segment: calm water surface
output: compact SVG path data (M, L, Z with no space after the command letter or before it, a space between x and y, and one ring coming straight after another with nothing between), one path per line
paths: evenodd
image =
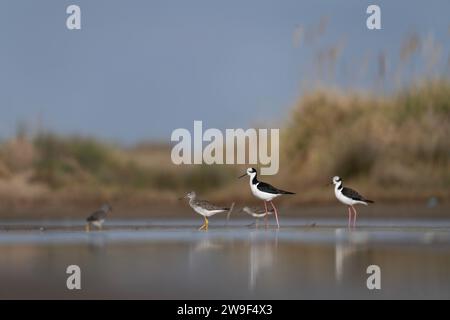
M342 220L324 219L312 221L305 219L284 219L281 230L250 227L251 220L236 220L228 224L222 220L211 221L209 232L198 232L199 220L175 220L161 221L139 220L109 220L104 231L84 233L82 221L10 221L0 223L0 298L70 298L217 299L290 299L321 298L450 298L450 220L361 220L356 231L348 232ZM66 267L73 264L80 266L82 273L82 290L70 292L66 287ZM381 266L381 290L367 290L367 267L373 264Z

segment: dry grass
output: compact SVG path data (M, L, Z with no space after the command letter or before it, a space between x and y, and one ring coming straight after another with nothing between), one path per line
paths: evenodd
M447 198L450 187L450 83L446 81L436 81L413 86L391 97L383 98L359 94L346 94L321 90L309 94L302 99L294 109L288 129L284 131L284 159L290 166L290 170L297 174L291 179L300 190L308 185L329 181L330 176L339 175L349 182L363 185L367 193L374 193L383 198L389 198L391 191L395 190L394 194L409 198L413 194L425 197L436 192Z
M263 179L299 194L282 200L289 204L334 201L330 188L324 186L333 175L339 175L349 184L376 200L423 200L432 195L447 200L450 195L450 83L443 80L418 84L389 97L377 97L365 94L347 93L324 89L312 92L304 96L293 109L289 121L282 130L281 144L280 170L279 175ZM232 201L247 202L254 200L248 190L248 181L235 179L245 166L177 166L171 163L170 156L171 146L162 144L143 144L127 149L90 139L75 137L62 137L52 134L41 134L31 139L21 135L0 145L0 196L4 205L8 207L20 206L25 203L42 205L71 203L79 205L96 204L105 200L140 205L147 203L177 203L176 199L186 191L195 190L203 196L213 200L228 203Z

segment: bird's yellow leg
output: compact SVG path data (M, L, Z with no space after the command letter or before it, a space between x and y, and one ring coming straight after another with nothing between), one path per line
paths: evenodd
M208 226L209 224L208 220L205 216L205 227L206 225L205 230L208 230Z
M88 232L90 231L89 223L87 223L85 227L85 231Z
M206 228L206 219L205 217L205 221L202 225L198 230L202 230Z

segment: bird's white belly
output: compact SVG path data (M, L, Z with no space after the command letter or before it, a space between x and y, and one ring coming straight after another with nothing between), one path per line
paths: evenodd
M262 218L266 216L266 213L261 213L259 214L255 213L250 214L255 218ZM269 215L273 213L269 212L267 214Z
M100 220L97 220L92 222L92 226L93 225L98 228L101 228L103 223L104 223L104 219Z
M257 185L259 184L253 185L255 184L250 183L251 190L254 196L262 200L266 201L270 201L279 196L281 195L279 194L275 194L263 192L257 189Z
M206 217L209 217L221 212L224 212L224 210L207 210L201 207L197 206L191 206L194 210L195 211L199 214Z
M344 196L338 189L335 189L335 194L337 199L342 203L346 205L352 206L353 205L359 202L352 199Z

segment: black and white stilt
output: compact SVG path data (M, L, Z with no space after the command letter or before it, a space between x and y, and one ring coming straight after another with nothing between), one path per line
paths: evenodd
M331 180L334 185L334 189L336 198L342 203L348 206L348 215L349 213L348 227L351 228L352 224L352 209L354 213L353 220L353 229L356 225L356 219L357 213L354 207L355 204L359 204L368 205L368 203L373 203L374 201L367 199L354 190L343 186L341 177L336 176Z
M245 174L244 174L238 178L241 178L247 175L250 176L250 188L254 196L264 201L265 209L266 213L268 214L267 206L267 202L269 202L274 210L277 223L277 227L279 228L278 212L272 201L274 199L282 195L289 194L295 194L295 193L278 189L269 184L264 182L258 181L257 177L257 173L256 169L252 168L248 168Z

